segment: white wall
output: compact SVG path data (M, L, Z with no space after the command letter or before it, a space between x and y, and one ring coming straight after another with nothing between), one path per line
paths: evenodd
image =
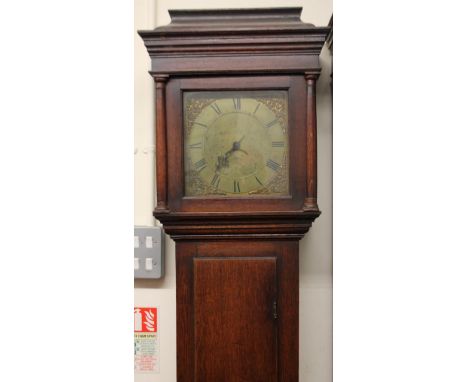
M328 49L325 47L321 55L322 74L318 84L317 110L318 114L318 200L322 214L300 244L300 382L332 382L332 376L332 136L330 74L331 61ZM153 81L147 72L150 66L149 57L139 36L135 32L135 135L134 139L135 145L135 225L151 225L155 223L152 216L155 198L154 175L154 138ZM167 238L166 265L166 276L160 281L135 281L135 306L160 306L160 342L161 363L160 372L157 376L140 374L135 375L135 382L159 381L168 382L176 382L176 321L175 298L175 259L174 242ZM170 23L167 9L264 7L303 6L302 20L320 26L327 25L332 13L332 0L291 1L253 0L226 0L222 2L211 0L202 0L195 2L187 0L135 0L135 29L152 29L157 26Z

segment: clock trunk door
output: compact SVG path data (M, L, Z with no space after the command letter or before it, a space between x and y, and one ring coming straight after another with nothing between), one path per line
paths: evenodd
M244 381L267 382L277 381L278 348L276 310L276 290L277 280L276 257L258 258L202 258L194 258L195 357L195 382L231 382Z

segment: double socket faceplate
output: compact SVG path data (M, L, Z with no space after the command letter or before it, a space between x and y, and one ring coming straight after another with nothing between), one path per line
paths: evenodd
M160 227L146 226L134 226L134 279L158 279L164 276L164 249L165 235L163 229Z

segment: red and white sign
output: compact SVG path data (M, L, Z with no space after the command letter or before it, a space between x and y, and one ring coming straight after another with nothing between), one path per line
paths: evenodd
M146 333L157 332L157 308L141 307L134 307L134 332L139 333L143 332Z
M136 373L159 373L159 363L160 365L159 348L158 316L157 315L158 311L156 307L134 307L134 344L135 348L134 353L134 368Z

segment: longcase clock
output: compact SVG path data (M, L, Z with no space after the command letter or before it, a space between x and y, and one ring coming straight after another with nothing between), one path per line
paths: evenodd
M156 87L156 170L157 204L153 213L176 242L177 316L177 382L251 382L298 381L298 347L299 241L320 213L317 203L317 158L316 82L320 72L319 55L330 28L303 23L300 19L301 8L275 8L269 9L195 10L170 10L171 24L148 31L139 31L151 58L151 71Z

